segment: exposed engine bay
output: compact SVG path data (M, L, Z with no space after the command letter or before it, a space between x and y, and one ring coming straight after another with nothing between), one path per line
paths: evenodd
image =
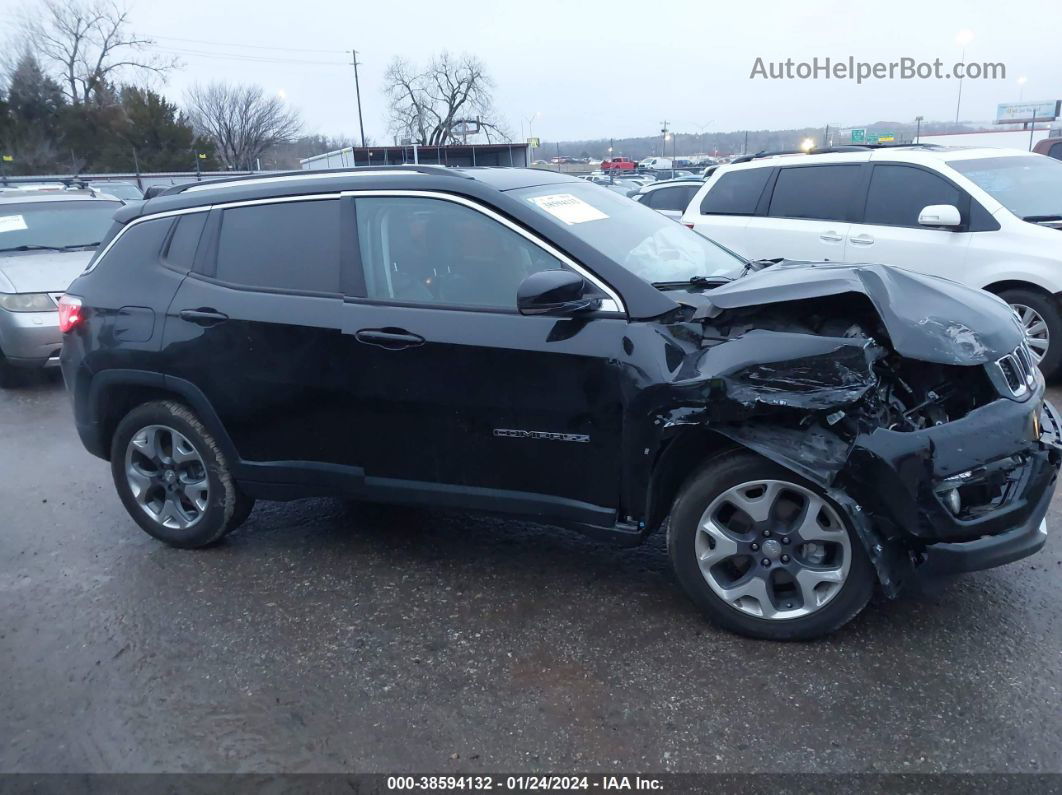
M950 284L886 266L791 263L784 262L713 288L689 291L678 299L684 305L672 329L672 343L681 346L673 384L683 403L664 412L664 427L704 426L816 482L843 508L862 538L887 594L895 594L933 544L971 541L1014 530L1017 520L1041 522L1062 458L1057 416L1042 401L1043 381L1034 367L1021 330L1008 306L991 295L965 289L951 293Z

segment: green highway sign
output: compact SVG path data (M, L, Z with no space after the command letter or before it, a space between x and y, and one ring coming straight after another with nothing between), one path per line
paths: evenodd
M864 143L866 139L866 128L851 129L851 143Z
M871 144L875 144L879 142L879 138L877 134L873 133L866 135L865 143Z

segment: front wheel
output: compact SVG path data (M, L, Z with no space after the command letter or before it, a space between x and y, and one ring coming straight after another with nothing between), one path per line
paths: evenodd
M173 401L157 401L138 406L121 420L114 434L111 450L112 475L120 498L133 519L150 535L174 547L197 548L214 543L243 522L251 511L254 501L239 491L231 476L231 464L210 433L190 409Z
M1053 297L1028 289L1013 289L1000 292L1000 297L1008 303L1017 314L1024 329L1027 343L1035 361L1045 378L1052 378L1062 373L1062 320L1057 303Z
M806 640L826 635L848 622L864 608L873 593L875 574L860 542L839 508L811 483L757 455L742 452L711 460L687 481L672 509L668 532L668 550L675 573L688 595L714 622L727 629L751 637L778 640Z

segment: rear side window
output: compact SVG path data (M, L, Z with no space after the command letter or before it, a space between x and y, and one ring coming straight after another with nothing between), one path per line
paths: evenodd
M103 269L122 268L140 268L147 265L157 263L164 243L173 223L173 218L163 218L136 223L128 226L101 260Z
M246 287L324 293L338 293L340 264L340 208L338 200L312 200L260 205L229 209L223 212L218 243L216 278L225 282Z
M200 238L207 219L208 212L201 212L178 217L175 228L171 236L164 257L165 263L173 268L184 271L188 271L192 269Z
M847 220L860 180L861 165L824 165L781 168L775 185L768 213L771 217L786 218L831 220Z
M648 206L658 210L669 210L684 211L695 193L699 190L700 185L692 185L663 188L649 192L644 201Z
M1056 159L1062 160L1062 142L1052 145L1048 153L1049 156Z
M898 165L874 165L867 200L864 220L865 224L918 227L918 216L923 208L930 205L949 205L960 207L961 193L955 186L938 176L917 168Z
M771 172L771 168L755 168L726 173L719 177L702 201L700 210L702 214L743 215L753 215Z

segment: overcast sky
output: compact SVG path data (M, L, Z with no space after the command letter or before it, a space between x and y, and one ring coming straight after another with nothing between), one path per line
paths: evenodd
M953 119L958 88L956 80L869 81L809 80L767 81L748 77L757 57L770 61L822 58L892 61L907 56L920 60L943 59L948 70L960 58L959 31L973 32L966 60L1004 63L1007 79L963 81L962 119L992 119L998 102L1019 100L1019 77L1025 76L1024 100L1055 99L1062 95L1058 0L1001 0L861 2L857 0L717 2L670 0L664 3L580 0L497 0L493 2L264 0L129 0L134 27L181 57L185 68L171 76L162 90L178 101L190 83L215 79L260 83L271 92L280 92L302 113L308 132L350 136L357 130L352 71L342 51L358 48L366 135L388 141L381 74L395 55L422 62L441 49L480 56L494 80L496 103L515 137L537 111L533 134L548 140L654 135L665 118L680 132L722 131L832 124L846 126L878 120ZM19 0L0 0L4 20L27 4Z

